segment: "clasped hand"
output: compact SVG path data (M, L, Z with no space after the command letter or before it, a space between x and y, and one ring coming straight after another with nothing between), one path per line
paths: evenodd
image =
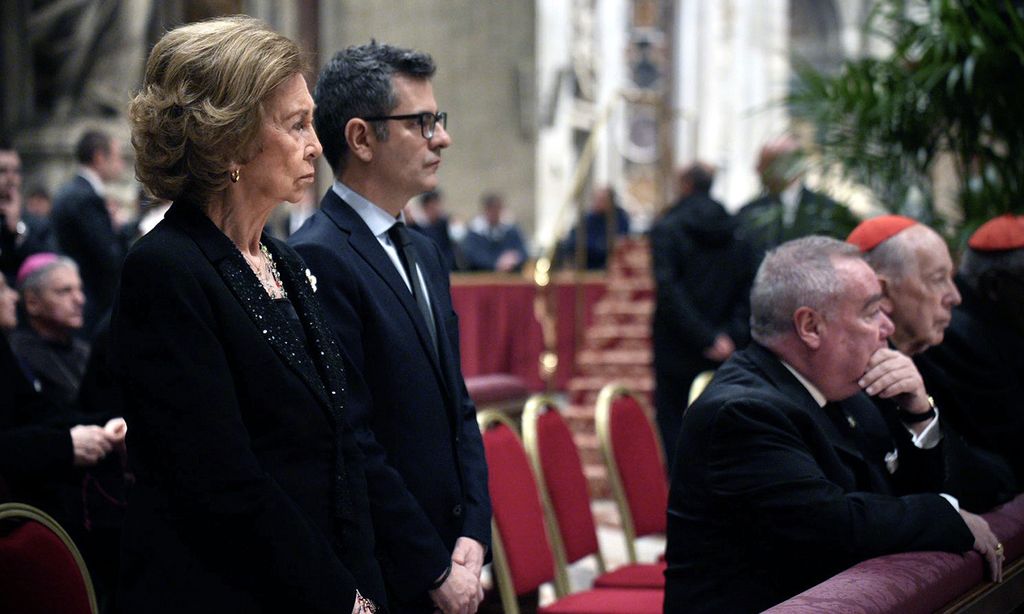
M483 600L483 589L480 579L484 558L484 548L478 541L465 537L460 537L457 541L452 555L451 570L444 583L437 589L429 592L437 608L445 614L474 614Z
M70 435L72 439L74 466L93 466L115 449L123 450L127 426L123 418L113 418L102 427L94 425L77 425L70 430Z

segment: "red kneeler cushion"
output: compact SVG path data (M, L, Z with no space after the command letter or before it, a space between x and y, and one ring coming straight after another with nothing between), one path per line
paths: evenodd
M569 594L549 606L539 608L538 614L609 614L613 613L646 614L659 613L663 611L664 592L659 590L601 589Z

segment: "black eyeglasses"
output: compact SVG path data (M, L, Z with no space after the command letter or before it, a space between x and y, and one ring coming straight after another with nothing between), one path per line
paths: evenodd
M406 120L417 120L420 126L422 136L426 139L431 139L435 134L435 128L438 123L446 129L447 117L447 112L440 112L436 114L428 112L422 112L424 113L398 115L367 117L361 118L367 121Z

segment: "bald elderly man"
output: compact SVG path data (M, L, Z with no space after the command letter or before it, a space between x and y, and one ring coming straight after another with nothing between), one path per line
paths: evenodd
M1009 461L1019 484L1024 483L1024 389L1024 216L1004 215L985 223L970 238L956 280L963 302L953 309L952 319L942 343L915 357L915 361L948 421L969 441L1000 454Z
M1002 547L985 522L947 498L961 494L944 480L949 473L959 474L962 448L932 441L935 423L920 379L909 358L885 344L894 326L881 308L882 290L876 277L855 248L838 240L812 236L785 243L768 254L756 274L751 293L752 344L733 355L717 372L710 386L684 414L669 498L665 614L704 612L759 612L863 560L884 554L920 550L960 552L973 547L987 558L994 576L1000 577Z
M927 226L905 216L885 215L861 222L846 240L859 248L878 277L883 296L881 306L896 327L888 341L894 348L913 359L923 378L932 408L931 413L943 412L945 425L943 435L958 440L964 436L973 449L980 464L989 466L989 471L981 470L981 474L991 478L992 482L978 488L968 499L974 508L986 508L1010 498L1017 488L1006 461L998 455L988 453L999 448L976 436L965 419L982 400L961 395L958 400L945 393L945 383L940 372L928 366L931 361L923 355L927 349L941 345L953 317L953 309L962 303L961 292L954 280L954 265L946 243L939 234Z

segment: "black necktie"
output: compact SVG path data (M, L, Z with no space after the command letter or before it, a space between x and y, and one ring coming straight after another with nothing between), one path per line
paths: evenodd
M400 260L407 275L412 292L420 311L426 322L435 354L437 350L437 336L435 323L426 296L426 288L420 285L417 273L417 260L414 247L411 241L407 227L401 222L396 222L388 231L389 238L396 245Z

